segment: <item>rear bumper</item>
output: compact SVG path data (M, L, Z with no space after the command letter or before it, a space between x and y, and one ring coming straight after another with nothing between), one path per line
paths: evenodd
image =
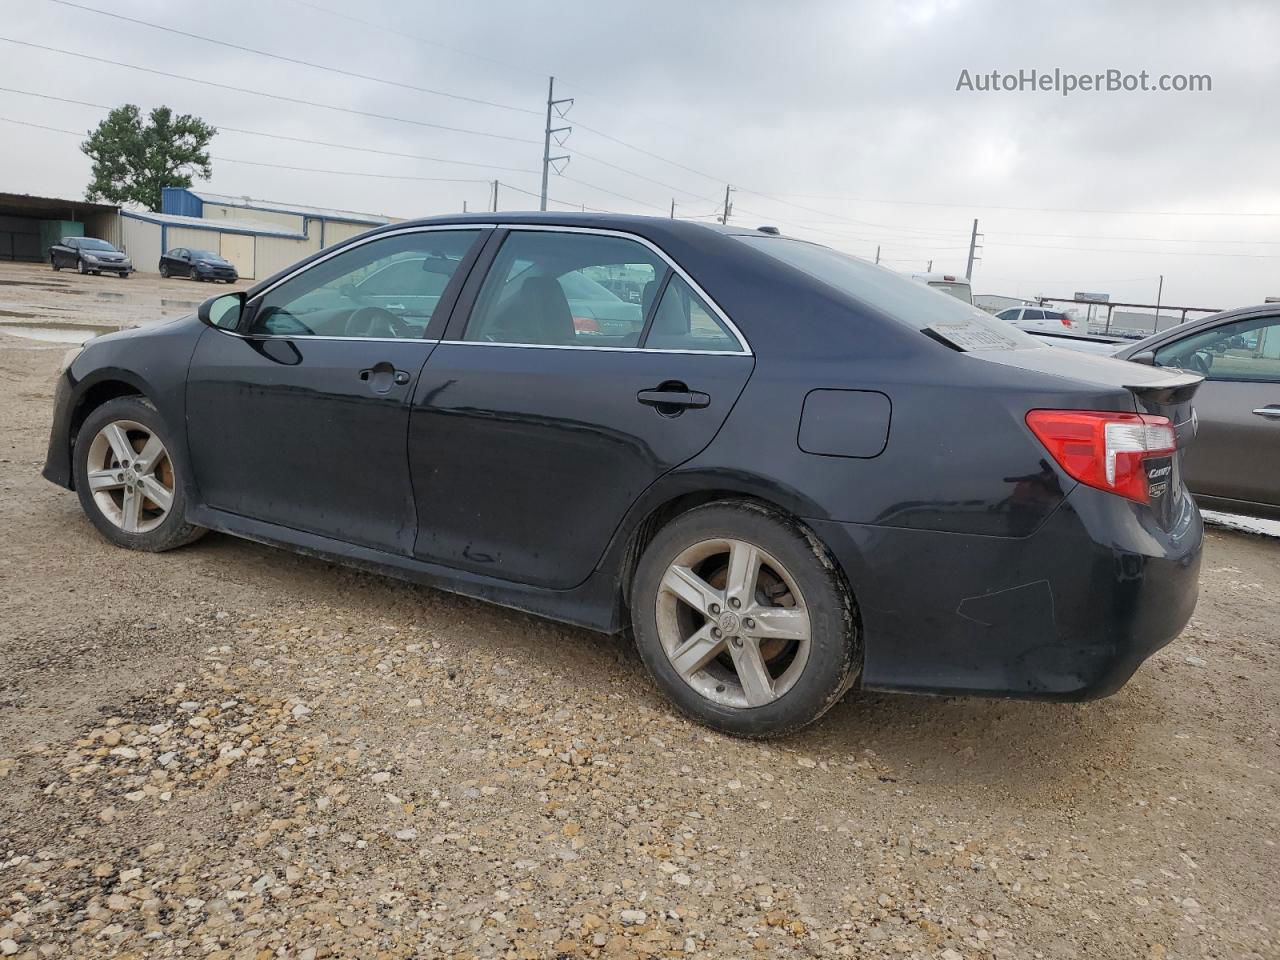
M867 689L1056 700L1089 700L1117 691L1150 655L1176 637L1192 615L1197 597L1202 534L1199 512L1184 490L1169 530L1160 527L1149 509L1080 485L1037 532L1021 539L943 533L822 521L808 521L844 566L858 602L864 633L865 660L861 684Z

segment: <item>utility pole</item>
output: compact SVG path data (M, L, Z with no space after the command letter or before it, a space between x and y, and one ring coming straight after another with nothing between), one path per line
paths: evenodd
M464 198L462 206L462 212L467 213L468 211L467 202Z
M673 219L675 218L675 213L676 203L673 197L671 201L670 214L670 218Z
M499 181L495 179L492 183L492 212L497 212L498 208L498 197Z
M976 251L981 248L977 247L978 231L978 219L974 218L966 272L966 279L971 281L973 268L976 258Z
M1153 333L1159 332L1159 325L1160 311L1162 299L1163 275L1159 275L1159 280L1155 319L1153 327Z
M926 272L933 272L933 261L931 258L928 262Z
M558 109L561 104L573 105L573 98L556 100L554 96L554 76L549 81L544 138L544 147L540 203L540 211L547 211L548 182L549 170L553 163L570 160L567 155L552 157L550 153L550 145L553 135L570 132L572 128L568 126L553 128L551 122L554 109L562 119L565 114ZM557 143L562 146L564 141L557 138Z
M726 185L724 204L721 219L722 226L727 224L727 220L731 214L732 210L732 205L730 195L733 189L731 185Z
M876 250L875 258L874 262L878 265L880 261L881 247L878 243Z

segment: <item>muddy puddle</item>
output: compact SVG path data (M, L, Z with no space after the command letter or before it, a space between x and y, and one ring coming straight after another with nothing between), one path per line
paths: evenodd
M81 344L97 336L113 332L122 328L114 326L99 326L64 324L49 324L29 325L18 323L0 321L0 335L7 335L45 342L72 344Z

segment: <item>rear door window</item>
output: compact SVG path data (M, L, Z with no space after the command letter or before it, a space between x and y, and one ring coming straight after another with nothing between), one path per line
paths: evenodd
M703 298L699 296L683 278L673 274L655 311L652 324L643 344L647 349L710 352L743 352L743 347Z
M462 338L467 341L546 346L638 347L644 325L643 306L618 297L605 283L620 280L643 289L655 290L668 269L660 257L642 244L623 237L585 233L524 230L513 230L507 237L484 281Z

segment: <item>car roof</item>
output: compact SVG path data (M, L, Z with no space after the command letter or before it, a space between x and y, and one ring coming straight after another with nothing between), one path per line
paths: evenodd
M616 230L641 234L652 232L679 232L691 235L710 232L725 235L757 236L772 235L750 227L706 223L655 216L567 211L501 211L490 213L470 213L413 219L386 225L382 230L435 225L484 225L501 224L558 226Z

